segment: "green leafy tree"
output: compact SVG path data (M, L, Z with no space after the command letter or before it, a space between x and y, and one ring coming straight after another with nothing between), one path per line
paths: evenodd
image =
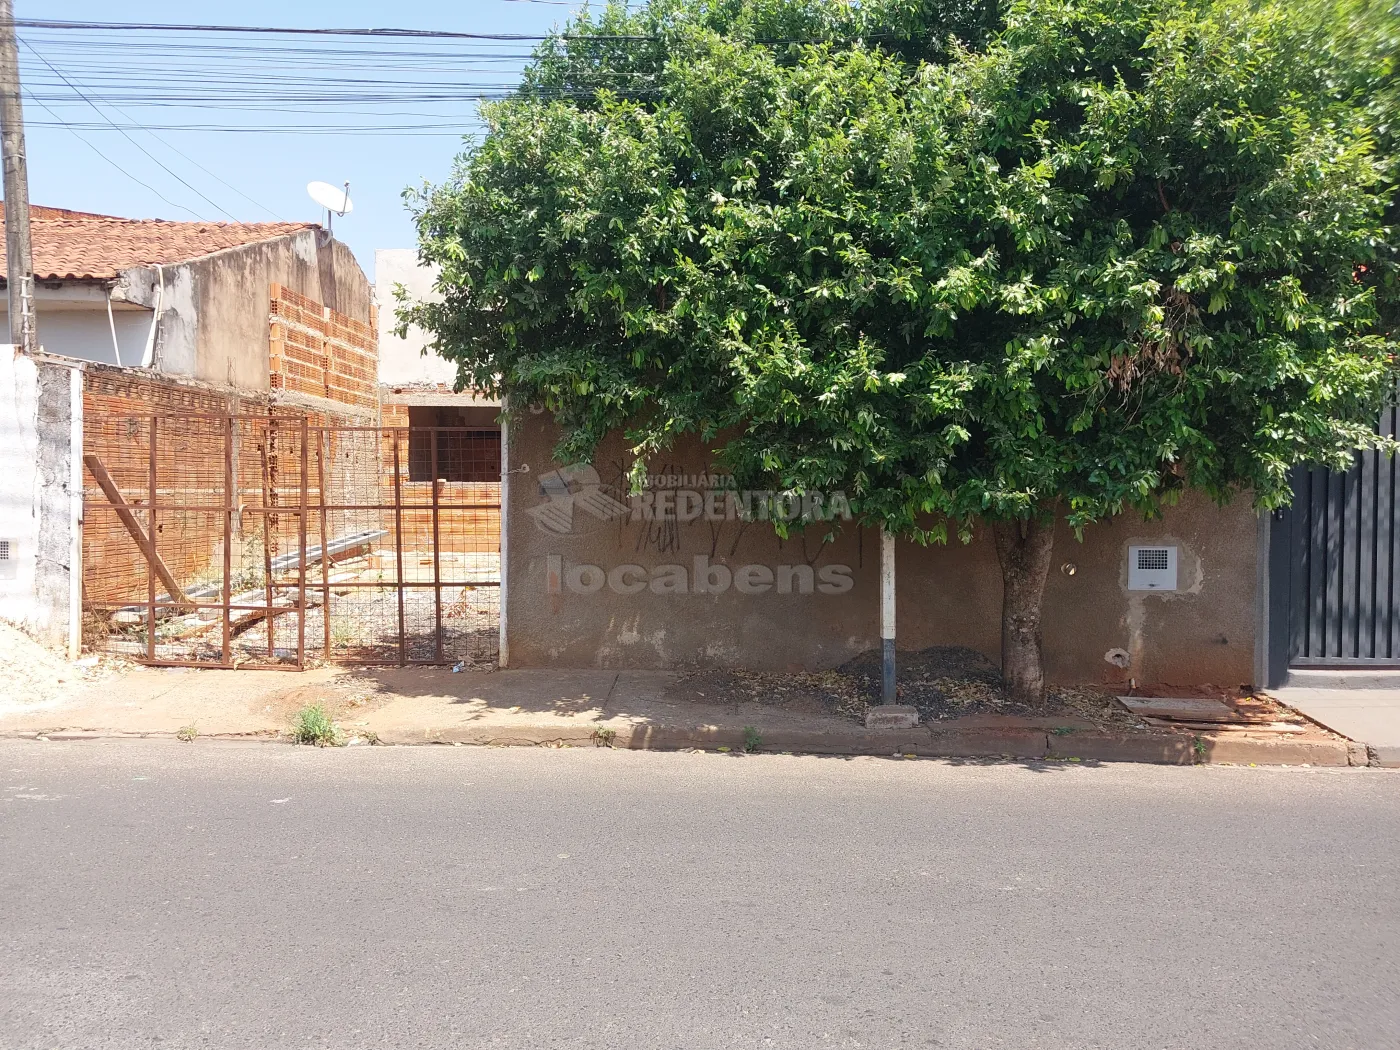
M1021 0L1004 7L909 0L657 0L639 12L613 6L544 44L518 95L485 108L488 133L462 155L450 180L414 196L422 259L440 266L442 302L407 306L400 317L429 331L438 352L459 362L459 382L550 409L563 427L562 459L586 459L607 432L624 431L642 466L683 434L698 434L747 486L849 492L858 520L924 543L968 536L978 520L991 526L1004 575L1002 667L1013 694L1029 701L1043 696L1040 608L1057 518L1079 530L1128 510L1152 514L1193 486L1222 501L1244 491L1263 509L1289 501L1288 469L1300 460L1346 465L1357 448L1379 443L1372 426L1396 382L1396 296L1395 17L1385 0L1320 0L1311 6L1238 0Z

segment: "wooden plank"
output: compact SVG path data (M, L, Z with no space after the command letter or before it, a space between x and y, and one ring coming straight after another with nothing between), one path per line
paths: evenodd
M1120 697L1119 702L1130 711L1138 715L1169 719L1220 722L1240 721L1242 716L1221 701L1208 698L1170 698Z
M1181 721L1144 716L1143 720L1146 724L1166 728L1187 729L1215 733L1272 733L1301 734L1309 732L1309 727L1301 724L1273 720L1267 721L1252 721L1241 723L1219 723L1211 721Z
M1377 452L1375 464L1375 519L1374 532L1375 576L1373 597L1374 613L1374 658L1381 661L1390 657L1390 634L1394 596L1391 577L1392 567L1391 547L1392 541L1392 463L1386 455ZM1382 434L1387 433L1393 422L1393 408L1383 413L1380 430Z
M193 605L191 601L185 594L163 561L152 547L149 538L120 492L99 456L95 454L85 454L84 462L123 524L136 543L154 574L166 588L171 600L182 605Z

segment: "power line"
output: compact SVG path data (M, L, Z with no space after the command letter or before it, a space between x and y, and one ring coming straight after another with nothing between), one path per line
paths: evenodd
M479 129L479 124L408 125L392 127L382 125L340 126L335 127L313 126L252 127L228 125L171 125L154 125L157 130L244 134L283 134L331 136L339 135L405 137L442 136L459 137L467 131ZM93 123L75 124L62 120L42 103L34 102L56 117L55 121L27 121L28 126L73 129L79 128L85 131L124 130L123 126L111 126ZM152 126L136 124L125 125L125 130L149 131Z
M48 124L44 122L27 122L40 126L63 127L102 159L134 182L148 190L169 206L189 213L197 218L202 218L198 213L187 207L169 200L159 190L132 174L80 134L72 126L63 122L45 103L34 100L37 105L60 122L56 124Z
M458 32L454 31L393 28L328 28L142 23L114 22L87 22L60 20L15 19L12 24L19 28L77 30L126 31L153 31L352 36L519 41L543 41L550 38L544 35ZM629 37L617 37L614 39L634 39Z
M271 208L260 203L236 187L228 183L218 175L159 136L149 127L137 125L142 130L190 163L261 210L267 212L280 221L288 221ZM123 112L115 107L110 107L119 112Z
M174 178L232 221L237 221L231 213L222 208L207 196L189 183L147 150L129 134L111 121L101 109L69 80L40 53L27 42L22 40L25 46L64 82L97 113L145 155Z

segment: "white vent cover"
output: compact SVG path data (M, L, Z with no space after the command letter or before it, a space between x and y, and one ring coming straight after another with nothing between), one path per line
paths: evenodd
M1176 591L1178 584L1178 548L1174 546L1129 546L1128 590L1141 590Z
M14 545L12 540L7 538L0 538L0 580L12 580L17 578L17 571L18 563L14 555Z

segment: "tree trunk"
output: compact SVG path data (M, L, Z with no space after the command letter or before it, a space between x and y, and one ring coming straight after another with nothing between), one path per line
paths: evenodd
M1053 550L1054 522L1052 518L993 522L993 528L1004 584L1002 615L1002 673L1010 695L1017 702L1039 706L1045 700L1041 621L1042 601Z

